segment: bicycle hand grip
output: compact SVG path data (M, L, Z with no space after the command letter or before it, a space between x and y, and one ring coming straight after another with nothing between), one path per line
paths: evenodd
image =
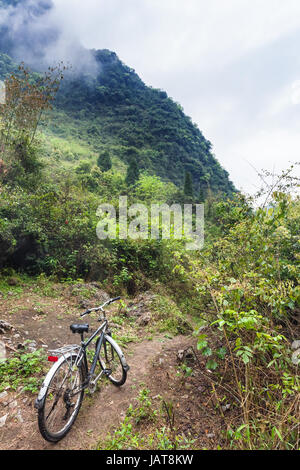
M91 311L89 308L88 310L84 312L81 314L80 313L80 317L82 317L86 315L87 314L91 313Z
M119 296L111 299L110 298L110 303L114 302L120 299L122 297Z

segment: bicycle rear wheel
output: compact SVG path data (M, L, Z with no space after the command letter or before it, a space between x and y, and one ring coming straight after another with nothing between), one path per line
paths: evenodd
M121 350L112 338L108 335L106 335L100 350L98 358L100 365L103 370L107 370L111 371L107 375L109 379L114 385L119 386L123 385L125 383L127 376L127 372L129 368L126 363L125 358Z
M38 421L39 429L44 439L50 442L57 442L65 436L70 430L77 416L81 406L84 392L83 386L84 378L82 367L76 364L77 355L70 355L61 362L56 364L51 368L46 377L45 381L48 385L41 404L38 410Z

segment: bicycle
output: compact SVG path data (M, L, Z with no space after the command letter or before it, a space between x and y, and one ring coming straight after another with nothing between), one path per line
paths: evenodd
M84 392L88 387L92 394L96 389L97 383L104 375L116 386L120 386L125 383L129 368L122 350L112 338L104 308L114 302L120 299L120 297L110 299L99 307L89 309L82 313L81 317L100 310L104 314L97 319L102 323L88 339L84 341L84 333L88 333L89 324L71 324L70 328L72 332L80 334L81 338L81 345L74 344L48 351L53 354L47 359L54 363L45 378L35 402L35 407L38 411L38 422L39 430L44 439L50 442L58 442L69 432L77 417L84 397ZM94 354L90 369L88 365L87 348L97 335ZM97 376L95 372L99 361L101 370Z

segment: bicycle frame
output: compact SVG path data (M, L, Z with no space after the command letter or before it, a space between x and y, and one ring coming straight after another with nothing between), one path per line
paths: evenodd
M105 317L103 322L91 336L85 341L83 339L83 332L81 335L81 356L78 362L79 365L83 360L83 364L85 375L85 379L86 379L82 388L86 388L90 383L94 375L100 350L103 343L108 324L108 321ZM92 363L90 370L89 371L87 358L86 351L89 345L92 341L100 332L101 330L101 334L97 343ZM94 386L101 376L107 372L104 370L98 375L94 381Z

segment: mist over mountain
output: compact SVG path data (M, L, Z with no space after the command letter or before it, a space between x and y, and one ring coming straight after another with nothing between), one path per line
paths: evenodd
M27 0L21 2L12 0L2 0L0 3L0 47L2 51L12 56L16 59L25 60L30 63L34 62L43 61L48 47L57 42L60 35L59 29L51 22L49 14L53 6L52 0L41 0L37 1Z
M63 19L57 16L53 0L0 0L0 50L11 56L17 61L23 61L35 69L40 70L61 61L67 64L72 64L73 72L81 73L87 71L94 74L98 72L96 63L90 51L83 47L77 37L75 32L71 36L69 31L65 31Z
M113 153L117 159L127 165L132 155L136 156L140 169L157 175L182 187L185 173L191 173L195 191L210 189L230 194L235 190L226 171L221 166L212 153L212 146L191 119L185 115L183 109L169 97L165 91L146 86L134 70L123 63L115 52L107 50L88 50L82 46L75 34L67 33L64 28L63 18L57 17L53 0L0 0L0 53L0 79L10 73L14 67L13 62L23 62L35 70L42 70L61 61L67 65L71 63L71 68L62 84L56 103L57 114L50 129L53 133L64 139L78 139L88 145L95 151L107 150Z

